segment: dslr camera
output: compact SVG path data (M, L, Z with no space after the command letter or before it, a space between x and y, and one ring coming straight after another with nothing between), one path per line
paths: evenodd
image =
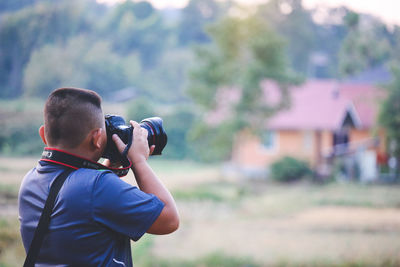
M117 134L122 141L126 144L128 144L132 137L133 128L132 125L127 126L123 117L116 115L105 115L105 121L107 136L107 145L102 157L107 158L112 162L123 162L125 159L118 150L112 138L112 134ZM159 117L152 117L142 120L139 124L140 126L148 131L148 138L147 138L149 147L155 144L155 148L152 155L161 155L162 151L167 143L167 135L163 127L163 120Z

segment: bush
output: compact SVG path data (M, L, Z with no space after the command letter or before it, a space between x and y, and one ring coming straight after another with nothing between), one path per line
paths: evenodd
M306 176L311 174L312 172L307 162L291 157L285 157L273 163L270 167L271 175L274 180L281 182L289 182L299 180Z

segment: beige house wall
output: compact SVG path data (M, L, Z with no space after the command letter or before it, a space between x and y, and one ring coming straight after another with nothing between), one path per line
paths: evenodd
M369 130L363 130L355 129L351 129L349 133L349 141L352 142L359 142L367 140L371 138L371 134Z
M263 146L261 138L253 134L249 131L243 131L237 135L235 140L232 158L234 163L243 167L258 168L264 168L277 160L285 156L291 156L308 161L314 167L333 152L333 132L326 130L281 130L276 132L275 145L271 148L267 148ZM349 141L353 143L362 142L372 139L372 135L370 130L351 129L349 133ZM381 141L378 148L374 149L380 154L385 153L386 147L384 131L378 131L378 135Z
M387 153L386 152L386 147L387 147L385 135L385 131L382 129L380 129L374 134L369 130L352 129L349 134L349 138L350 142L362 142L367 140L371 140L374 137L378 137L379 141L378 147L375 148L375 151L381 154Z
M262 168L285 156L291 156L308 161L310 164L315 165L320 157L321 157L324 150L331 151L332 145L332 133L328 131L311 131L305 130L301 131L293 130L281 130L276 132L275 145L271 148L267 148L263 146L262 141L258 136L254 135L249 131L244 131L237 135L234 146L232 159L234 163L246 167Z

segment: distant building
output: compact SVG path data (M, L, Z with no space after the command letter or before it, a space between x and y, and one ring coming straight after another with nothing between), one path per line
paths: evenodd
M350 155L355 159L360 166L359 179L370 180L376 177L376 166L379 160L385 157L385 142L383 132L376 127L379 99L383 97L382 90L372 85L363 83L341 83L335 80L310 80L301 85L290 88L291 102L290 108L279 112L271 118L265 121L265 130L259 137L245 130L237 135L233 150L232 159L233 164L245 170L251 170L264 169L270 164L284 156L290 156L306 160L317 170L323 173L329 166L329 160L335 157ZM276 83L269 81L263 83L264 94L269 95L268 101L277 102L279 97L279 89ZM236 99L236 95L231 93L231 98Z

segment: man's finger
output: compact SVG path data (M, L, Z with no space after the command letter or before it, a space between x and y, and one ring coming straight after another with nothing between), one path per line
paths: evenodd
M149 155L152 155L154 151L155 147L155 145L153 145L150 147L150 151Z
M108 159L105 159L102 164L107 167L110 167L111 163L112 162Z
M136 132L140 131L141 129L140 125L135 121L132 121L131 119L130 123L134 129L133 131Z
M112 137L113 140L119 152L122 153L124 150L126 146L123 142L118 136L117 134L113 134Z

